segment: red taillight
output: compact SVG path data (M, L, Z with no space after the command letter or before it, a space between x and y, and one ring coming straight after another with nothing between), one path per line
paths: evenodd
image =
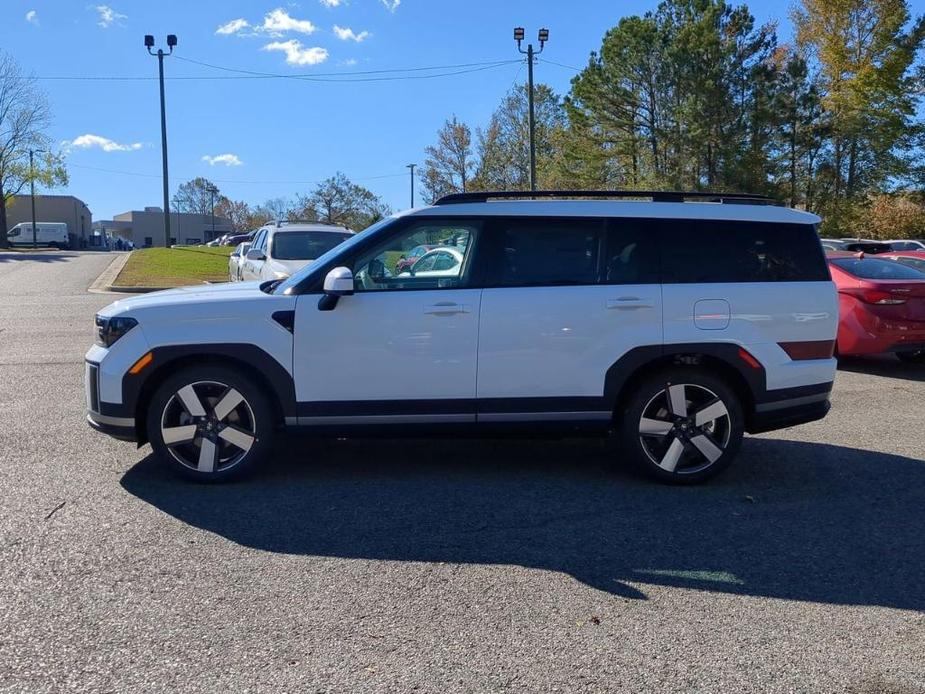
M847 290L851 294L855 296L865 303L877 305L900 305L906 303L907 298L895 291L894 292L877 289L860 288ZM907 289L904 293L908 293Z
M834 352L835 344L835 340L828 340L824 341L812 341L790 342L777 343L785 351L791 360L797 361L801 360L828 359L832 357Z

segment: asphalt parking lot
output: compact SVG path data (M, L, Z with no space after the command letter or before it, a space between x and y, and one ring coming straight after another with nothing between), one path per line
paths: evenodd
M889 359L851 360L840 369L830 416L822 422L747 439L737 464L708 486L681 489L655 485L611 465L613 452L596 441L284 441L266 471L246 483L217 487L191 485L163 473L144 449L91 432L84 422L83 355L92 339L92 315L116 297L85 292L113 258L103 253L0 254L0 690L20 692L571 691L688 691L925 692L925 371Z

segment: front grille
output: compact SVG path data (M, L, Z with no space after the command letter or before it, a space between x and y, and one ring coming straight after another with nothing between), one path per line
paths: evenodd
M88 363L86 371L86 385L88 409L94 412L100 412L99 393L98 365Z

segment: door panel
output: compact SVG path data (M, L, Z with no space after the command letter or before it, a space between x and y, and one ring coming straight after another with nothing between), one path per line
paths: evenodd
M483 290L479 342L478 398L602 397L607 369L630 349L642 345L656 345L662 342L661 311L661 287L656 284L643 285L601 285L570 287L514 287Z
M472 405L476 390L476 362L481 289L436 289L432 290L363 292L341 298L333 311L318 310L318 295L302 295L296 304L294 370L297 400L301 403L340 401L406 401L409 406L403 410L400 404L389 409L391 415L419 411L410 401L433 400L457 400L461 409L475 410Z

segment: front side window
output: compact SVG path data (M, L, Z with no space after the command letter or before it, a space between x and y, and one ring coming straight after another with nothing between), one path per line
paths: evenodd
M488 281L489 286L509 287L532 286L589 285L598 283L599 275L598 263L604 223L598 220L518 219L508 220L501 218L498 222L496 237L493 241L492 271Z
M337 232L313 231L277 232L273 238L272 258L283 260L313 260L318 258L352 236L352 234Z
M467 286L471 273L471 260L480 230L480 223L449 220L443 221L421 220L356 259L353 268L356 291L369 291L455 288ZM426 252L409 268L400 261L411 256L411 251L421 246L433 249Z

